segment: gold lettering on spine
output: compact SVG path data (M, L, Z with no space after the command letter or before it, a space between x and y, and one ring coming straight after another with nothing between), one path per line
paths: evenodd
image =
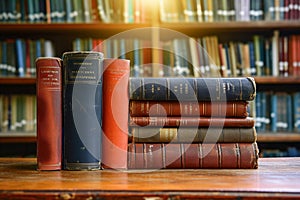
M178 141L178 133L177 128L160 128L160 141L165 142L174 141Z

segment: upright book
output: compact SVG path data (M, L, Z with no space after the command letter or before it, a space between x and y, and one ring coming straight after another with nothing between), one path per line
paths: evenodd
M60 170L61 166L62 150L61 151L62 143L62 65L60 58L49 57L49 58L43 57L45 58L39 58L36 60L37 76L36 86L37 92L36 96L37 98L37 164L38 170Z
M254 80L252 77L244 78L188 78L154 78L130 77L129 84L130 100L167 100L190 101L235 101L239 100L250 101L255 98L256 90L256 85Z
M98 169L100 168L101 154L101 130L102 108L102 74L103 54L99 52L93 52L86 51L82 52L67 52L63 54L63 74L64 78L63 87L63 115L64 139L63 154L64 168L68 170Z
M102 155L102 165L104 168L123 169L127 169L127 156L128 134L128 116L129 112L128 108L129 104L128 87L128 82L130 71L130 61L125 59L104 59L103 87L103 120Z

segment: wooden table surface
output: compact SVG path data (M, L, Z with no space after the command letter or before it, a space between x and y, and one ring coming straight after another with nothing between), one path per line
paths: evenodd
M205 198L234 199L257 199L269 197L273 197L285 199L290 198L300 199L300 158L259 158L259 169L243 170L214 169L184 170L167 170L145 171L133 170L127 171L104 170L96 171L36 171L36 159L20 158L0 158L0 199L7 198L25 199L44 198L56 198L69 199L74 198L85 199L106 198L110 199L130 197L136 199L140 199L147 197L156 199Z

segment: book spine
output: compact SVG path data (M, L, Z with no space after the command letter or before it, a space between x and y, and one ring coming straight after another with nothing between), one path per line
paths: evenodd
M254 119L249 117L247 118L222 118L200 117L130 117L129 124L132 126L157 126L172 127L183 126L204 127L250 127L254 126Z
M227 143L205 144L173 144L153 143L155 144L143 143L139 144L133 143L129 144L128 153L128 168L131 169L192 169L204 168L235 169L256 169L258 166L258 148L256 142L252 143Z
M168 100L191 101L233 101L242 100L247 101L255 99L256 89L256 85L253 78L153 78L131 77L129 80L130 100Z
M88 170L100 168L100 160L101 150L100 146L101 142L101 131L102 107L102 78L101 80L102 68L103 54L99 52L86 52L65 52L63 55L63 106L64 146L63 154L64 158L64 169L71 170L79 170L86 169Z
M130 61L123 59L104 59L103 87L103 116L105 116L103 119L103 128L102 153L103 151L102 160L102 165L104 168L123 169L127 169L128 126L128 117L129 113L128 108L129 104L128 89L128 82L130 71Z
M165 101L145 101L131 100L129 106L130 115L133 116L200 116L214 116L239 117L243 118L248 116L247 109L248 102L244 101L218 102L187 102Z
M240 142L255 142L257 138L256 128L253 127L247 128L242 127L242 128L233 127L235 128L220 128L212 127L208 128L192 127L183 127L178 128L174 127L169 128L153 127L131 127L131 133L133 137L133 141L136 143L171 143L169 142L176 143L201 143L203 142L208 143L223 142L221 143Z
M61 170L62 146L62 72L61 59L52 57L54 58L39 58L36 60L37 76L37 80L36 84L37 92L36 99L37 97L37 158L38 170Z

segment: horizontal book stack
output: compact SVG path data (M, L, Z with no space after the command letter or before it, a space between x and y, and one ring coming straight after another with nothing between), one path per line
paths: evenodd
M130 135L128 147L128 169L135 169L194 168L247 168L252 169L258 167L258 150L256 142L256 132L253 118L248 117L247 109L248 101L254 100L256 93L255 81L251 78L138 78L130 77L129 82L130 105L129 112L130 116L129 121L129 125Z

